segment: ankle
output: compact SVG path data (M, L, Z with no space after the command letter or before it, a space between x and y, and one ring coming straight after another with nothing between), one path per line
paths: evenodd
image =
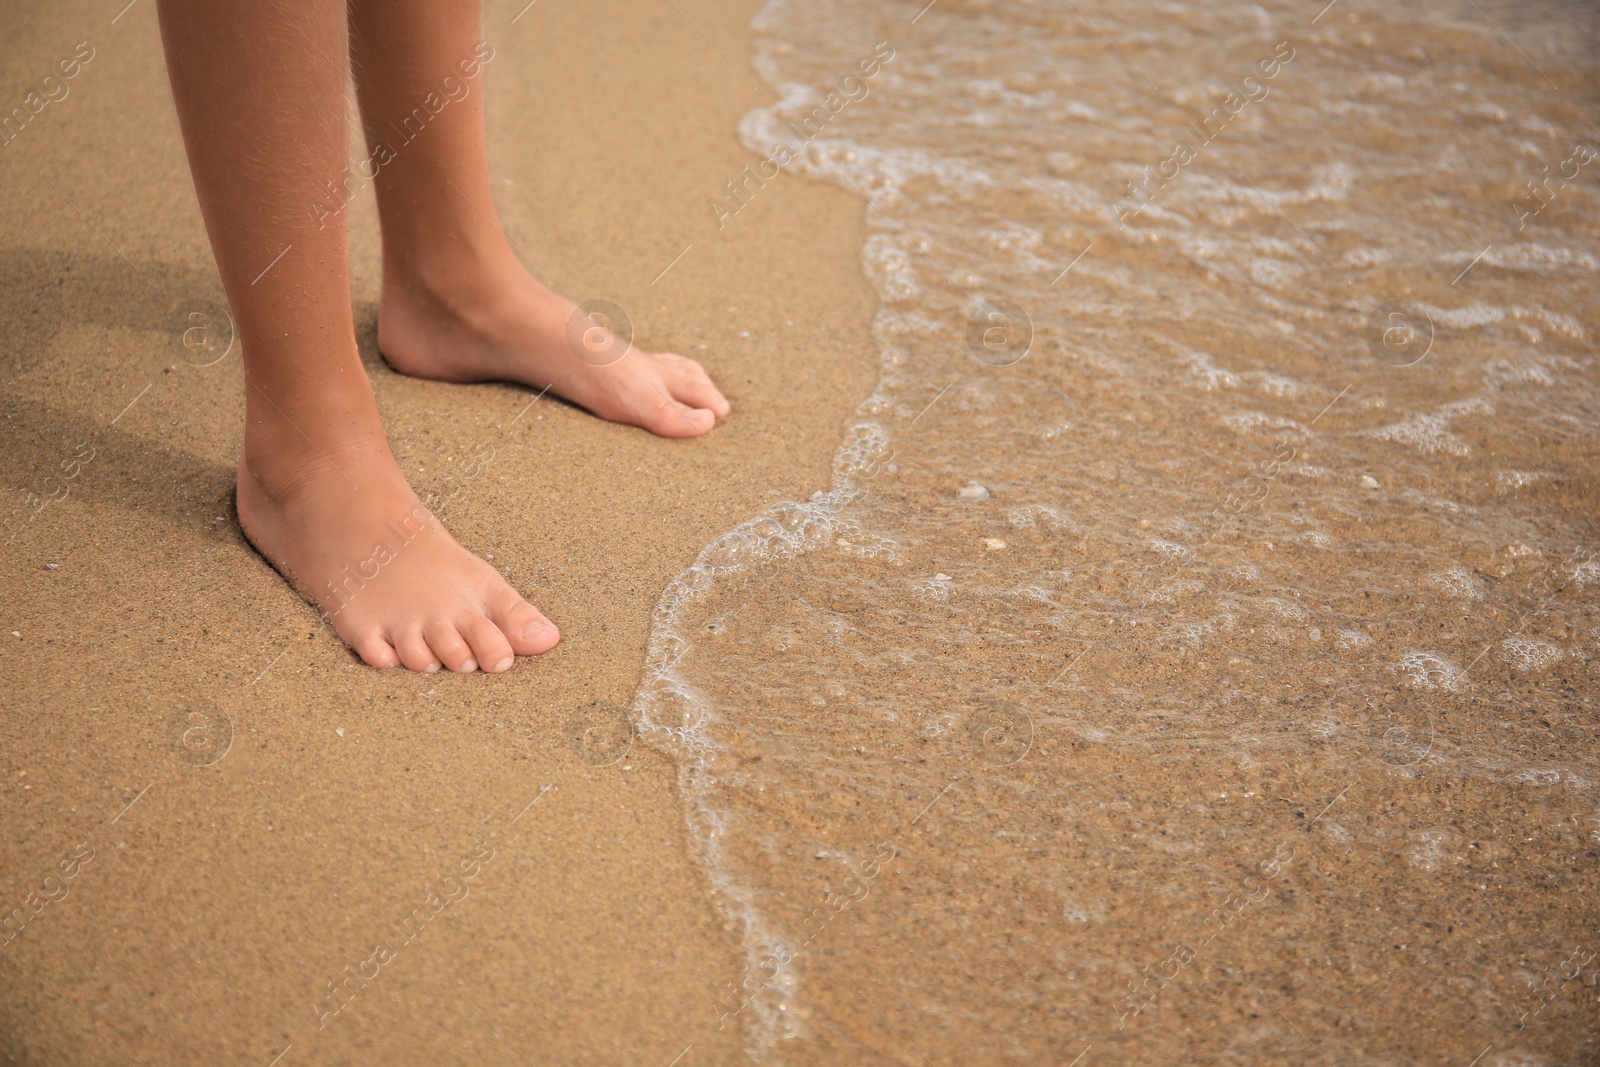
M359 387L336 380L321 382L315 396L280 390L271 399L254 387L247 387L246 419L240 474L248 470L263 490L276 497L320 476L334 475L336 480L361 482L354 472L369 469L374 462L393 461L373 395L363 375Z
M459 315L480 308L492 308L510 297L524 277L524 268L499 233L484 234L458 234L455 240L409 242L402 248L384 250L382 292L384 304L398 301L410 307Z

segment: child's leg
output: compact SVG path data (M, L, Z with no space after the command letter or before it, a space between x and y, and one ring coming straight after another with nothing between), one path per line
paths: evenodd
M528 274L501 234L488 179L483 108L486 46L481 46L480 0L350 0L351 52L371 156L364 168L375 177L383 235L383 284L378 331L380 348L393 366L409 374L452 381L511 380L546 388L606 418L677 437L704 434L729 407L698 363L673 354L654 354L612 345L605 333L571 328L575 307ZM574 354L574 341L589 357Z
M266 3L231 3L220 0L161 0L160 17L170 76L198 197L240 334L247 385L245 441L237 478L239 517L248 536L269 560L321 604L341 637L373 666L404 664L413 669L507 669L513 655L544 652L557 641L556 630L488 565L463 549L421 507L392 458L353 336L343 215L318 217L330 198L325 183L341 184L346 157L347 12L342 0L270 0Z

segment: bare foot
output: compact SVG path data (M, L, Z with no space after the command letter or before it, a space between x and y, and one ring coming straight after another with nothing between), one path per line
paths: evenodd
M506 671L518 655L537 655L554 647L560 638L555 625L511 588L494 568L459 545L417 499L392 457L365 376L348 388L328 388L293 410L294 421L279 407L267 405L252 387L244 452L237 473L237 504L241 525L253 545L298 589L315 600L342 640L375 668L402 664L413 671Z
M731 407L698 362L675 354L643 352L587 316L572 303L531 277L498 237L489 247L472 250L464 240L450 263L385 262L378 328L379 348L389 363L404 374L453 382L511 381L550 391L608 420L639 426L668 438L706 434Z

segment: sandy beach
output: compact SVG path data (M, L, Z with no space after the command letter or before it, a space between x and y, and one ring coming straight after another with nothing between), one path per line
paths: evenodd
M447 385L396 374L377 353L380 241L371 182L331 191L306 216L348 218L357 338L402 473L455 535L561 626L560 647L498 676L366 668L242 538L232 501L245 376L173 114L153 2L70 3L4 14L1 280L0 678L0 1046L11 1063L291 1064L1302 1064L1539 1067L1600 1062L1600 753L1593 738L1600 659L1600 532L1594 507L1600 440L1595 15L1579 3L1052 5L771 0L489 4L482 67L494 195L512 248L556 289L627 324L638 345L700 359L734 412L703 439L666 441L517 385Z
M847 193L787 178L720 231L705 202L754 157L733 138L739 116L771 96L748 66L747 24L757 5L555 5L490 7L485 31L497 54L486 70L495 190L514 245L575 300L607 299L627 309L641 342L694 354L717 373L736 411L709 439L668 443L514 386L442 386L393 374L375 352L378 238L370 188L351 202L354 287L362 348L401 467L469 549L486 554L563 628L559 651L500 677L378 673L360 664L242 540L229 504L243 412L240 359L182 331L223 305L172 110L152 4L9 11L3 85L20 95L84 41L94 56L4 150L4 479L16 512L1 555L7 688L3 808L5 906L32 916L4 951L0 1031L9 1063L261 1063L347 1063L649 1063L714 1064L738 1057L740 1034L717 1026L719 987L737 973L737 938L724 925L686 848L670 763L629 740L626 717L657 593L714 534L782 495L804 495L823 482L844 414L871 388L870 293L856 267L862 219ZM386 964L368 963L375 945L435 894L449 903ZM343 1012L324 1018L348 967L372 976ZM94 857L65 882L57 863L83 843ZM67 892L35 915L27 899ZM467 882L459 865L492 852Z

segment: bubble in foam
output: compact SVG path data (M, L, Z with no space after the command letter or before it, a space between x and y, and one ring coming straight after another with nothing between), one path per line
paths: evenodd
M1538 671L1562 659L1565 654L1563 649L1551 643L1523 636L1515 636L1501 642L1500 658L1516 670L1526 672Z
M1465 566L1456 566L1443 573L1429 576L1427 580L1431 584L1444 590L1448 595L1463 599L1477 600L1483 598L1483 591Z
M1434 652L1414 650L1404 654L1397 667L1405 674L1408 684L1416 688L1454 690L1458 687L1461 672L1448 660Z
M862 257L868 277L884 300L891 303L907 302L915 298L921 291L910 255L896 238L885 234L876 234L868 239Z

